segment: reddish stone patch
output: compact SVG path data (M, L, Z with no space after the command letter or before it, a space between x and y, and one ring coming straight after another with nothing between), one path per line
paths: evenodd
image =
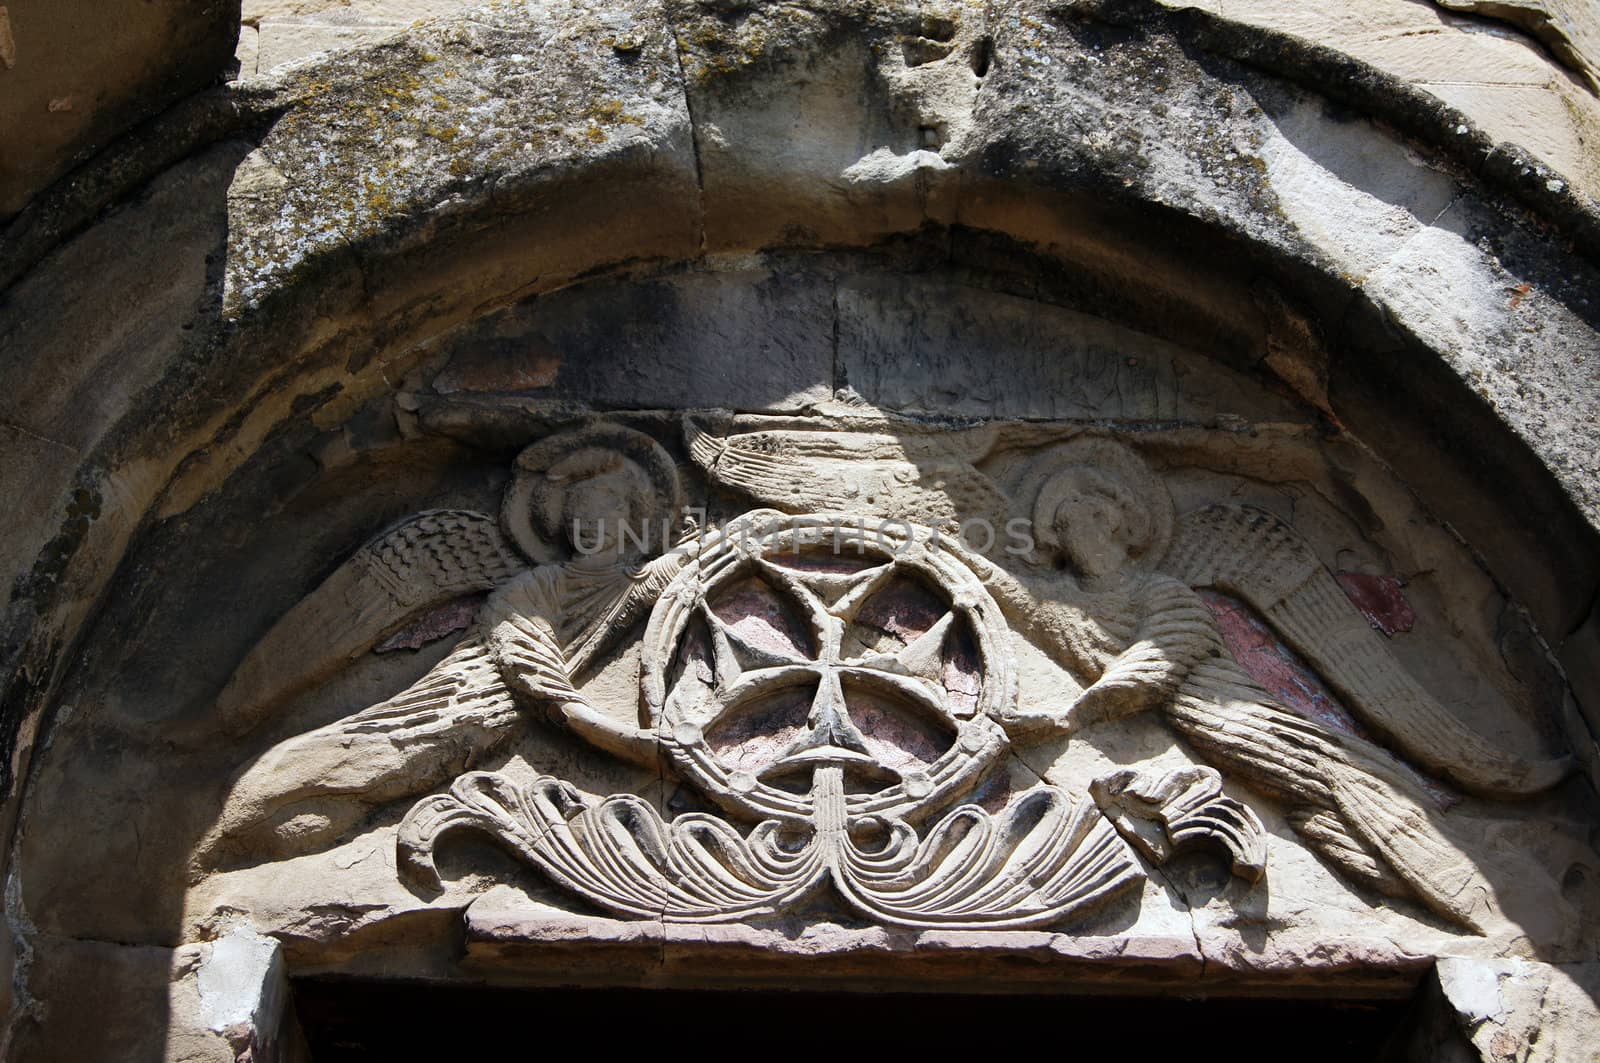
M981 688L980 664L976 646L963 620L950 634L945 649L945 663L941 680L946 692L950 709L957 717L969 717L976 711Z
M454 632L466 629L474 622L484 602L484 595L473 595L457 599L427 611L417 620L378 645L373 651L380 654L402 649L415 650Z
M1198 592L1216 619L1231 655L1261 687L1283 706L1336 732L1371 741L1369 734L1299 655L1283 643L1266 623L1243 602L1208 588ZM1442 810L1459 803L1460 795L1406 766L1403 766Z
M1368 620L1371 626L1388 636L1401 632L1411 632L1415 622L1415 614L1402 592L1402 582L1394 576L1378 576L1346 571L1335 572L1335 578L1350 599Z
M848 713L860 731L870 754L881 764L900 772L922 769L931 764L951 746L953 737L888 700L852 691L847 693Z
M926 587L909 580L896 580L871 596L857 613L856 622L896 636L908 644L932 628L950 609Z
M1283 705L1336 731L1362 738L1368 737L1351 715L1298 654L1281 642L1272 630L1243 603L1225 594L1206 589L1198 592L1217 620L1227 645L1234 658L1256 682Z
M748 645L791 659L805 659L813 656L812 641L805 626L791 613L787 604L775 591L760 580L752 578L739 582L717 597L712 607L713 613L728 625L729 630Z
M707 729L705 739L720 762L732 770L743 770L756 774L778 760L808 729L807 722L815 690L806 688L796 688L777 693L722 716Z

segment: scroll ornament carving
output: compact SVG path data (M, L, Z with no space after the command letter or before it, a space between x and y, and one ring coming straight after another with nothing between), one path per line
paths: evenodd
M430 851L441 834L464 827L485 832L583 897L621 914L714 922L776 912L827 882L860 914L902 925L966 927L1031 925L1066 918L1143 878L1112 826L1092 806L1051 787L1039 787L995 817L976 805L959 806L920 837L911 823L970 789L1007 745L995 718L1016 695L1002 617L974 575L951 552L930 548L931 529L866 532L844 516L756 514L712 535L657 601L645 638L644 699L664 757L683 777L737 817L762 819L746 838L716 817L693 813L666 823L639 798L617 795L591 805L560 781L543 776L523 790L501 776L477 773L418 805L403 823L399 843L402 866L426 885L438 886ZM937 603L924 629L896 649L870 649L853 628L876 603L915 600ZM866 696L871 721L851 718L856 693ZM773 724L796 735L782 744L765 741ZM742 626L753 610L780 623Z
M1385 894L1416 899L1456 927L1481 932L1494 894L1471 859L1428 812L1430 799L1415 773L1389 750L1356 735L1337 732L1280 704L1231 657L1213 616L1194 588L1207 586L1239 597L1348 700L1354 713L1400 752L1472 792L1507 798L1549 789L1571 769L1570 759L1529 761L1491 744L1465 726L1416 682L1355 610L1305 541L1275 516L1245 507L1212 504L1178 520L1165 486L1131 448L1112 440L1089 434L1036 448L1005 488L1014 512L1029 519L1037 548L1015 572L980 557L973 562L1012 623L1086 683L1083 693L1068 707L1022 705L1007 723L1013 733L1070 733L1142 712L1157 711L1194 752L1242 784L1282 803L1300 839L1346 877ZM803 478L810 442L796 445L792 429L740 435L699 447L711 476L740 482L757 498L781 505L781 484Z
M788 841L778 820L767 820L745 837L719 817L685 814L667 823L647 801L620 794L590 804L563 782L544 775L523 789L492 773L471 773L456 781L449 794L426 799L409 813L400 836L401 867L416 880L439 887L431 857L433 843L447 831L465 828L485 832L572 892L620 915L690 922L724 922L778 913L830 883L850 909L881 922L915 927L992 928L1048 924L1085 910L1143 878L1115 832L1086 802L1075 802L1056 787L1040 787L995 817L975 805L962 806L938 822L923 840L904 821L850 817L840 767L818 767L808 801L813 813L799 841Z
M477 620L452 653L407 691L338 722L279 744L241 773L202 858L217 864L246 849L284 855L327 844L376 804L429 791L399 825L400 873L421 889L442 888L433 851L447 834L480 833L583 899L622 916L713 922L777 913L826 888L857 914L894 925L973 928L1048 925L1082 914L1191 845L1215 846L1247 884L1266 874L1266 835L1254 811L1222 790L1224 777L1279 802L1300 838L1341 874L1375 891L1414 898L1463 930L1482 929L1486 890L1475 866L1430 814L1420 778L1388 748L1308 719L1275 702L1231 656L1197 586L1234 595L1267 621L1391 747L1467 789L1506 797L1552 786L1567 765L1514 758L1465 728L1397 663L1303 541L1277 518L1239 507L1209 506L1178 519L1163 483L1128 446L1098 436L1008 438L993 428L908 438L787 428L718 438L688 421L685 448L711 482L771 507L667 543L679 496L676 467L657 442L635 431L601 425L551 436L523 452L500 519L456 511L423 514L364 548L265 637L222 696L224 720L244 731L298 689L462 588L489 591ZM1080 796L1041 782L996 809L974 800L1013 747L1154 711L1208 767L1112 772ZM717 809L665 818L656 805L630 794L588 797L564 780L474 771L532 712L616 757L665 768ZM586 699L583 674L641 623L640 723ZM1020 634L1081 681L1082 692L1064 702L1021 703L1012 652ZM1032 554L998 563L949 535L965 515L1024 517L1034 532ZM1027 450L1014 475L991 478L976 462L1004 445ZM663 532L647 545L616 534L618 517ZM295 679L267 666L286 657L308 662Z
M1176 852L1193 848L1215 848L1228 856L1233 874L1248 881L1258 881L1266 872L1265 830L1255 812L1241 802L1223 795L1221 775L1213 769L1197 766L1160 775L1128 769L1100 777L1091 784L1091 793L1097 805L1137 850L1154 864L1165 864Z

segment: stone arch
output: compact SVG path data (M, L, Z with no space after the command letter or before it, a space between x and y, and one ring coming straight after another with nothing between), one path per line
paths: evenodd
M1317 546L1361 575L1448 568L1415 604L1426 620L1468 631L1453 656L1421 644L1404 663L1439 682L1459 659L1498 653L1527 703L1494 736L1549 753L1569 748L1592 776L1594 677L1584 672L1596 585L1593 347L1593 211L1552 172L1456 140L1461 117L1350 68L1271 36L1114 4L1066 12L1023 4L957 12L894 6L750 9L641 6L492 12L421 26L388 43L297 69L234 97L234 124L204 129L121 208L38 261L4 296L12 389L30 400L23 521L7 537L18 575L9 611L13 924L36 999L47 1002L92 942L125 942L131 966L182 964L229 939L230 903L196 911L187 862L233 770L297 726L273 722L246 740L207 733L210 702L256 637L365 539L420 507L481 504L496 491L497 464L528 440L583 420L617 415L671 443L661 409L806 417L855 413L1082 424L1151 433L1145 453L1196 501L1214 476L1316 483L1305 504L1328 509ZM274 914L295 963L333 971L447 929L462 907L422 905L380 920L343 898ZM443 652L437 643L408 665L372 659L299 719L309 725ZM1589 954L1556 932L1507 956L1569 964ZM1569 782L1561 815L1592 820L1591 793ZM997 367L1022 385L981 391ZM204 782L155 798L171 776ZM1379 982L1412 968L1379 958ZM194 602L226 618L197 623ZM72 281L94 267L109 284Z

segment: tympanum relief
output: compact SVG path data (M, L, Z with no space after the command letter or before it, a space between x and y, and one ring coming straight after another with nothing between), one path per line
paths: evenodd
M1487 856L1471 845L1482 812L1556 786L1570 765L1486 740L1407 670L1307 541L1279 516L1222 498L1181 511L1138 435L1045 424L913 425L687 416L668 434L593 422L537 439L518 456L500 513L426 511L379 535L288 613L242 662L219 700L221 719L245 737L289 700L436 607L475 594L482 603L452 651L407 690L272 747L240 773L200 856L200 869L328 849L381 809L410 806L394 829L394 875L424 898L449 888L434 856L449 837L488 839L576 901L622 917L712 923L780 915L816 900L877 924L973 929L1078 924L1141 883L1166 889L1170 861L1186 849L1210 850L1232 874L1237 895L1271 887L1266 808L1324 865L1372 904L1395 897L1458 935L1488 934L1501 918ZM590 790L506 753L562 729L604 758L656 772L676 798ZM1055 778L1044 755L1142 719L1161 721L1175 757L1119 765L1087 781ZM1238 617L1341 708L1336 718L1305 711L1239 649ZM722 521L685 502L689 484L744 510ZM632 689L590 682L607 661L637 660ZM1463 792L1483 799L1471 820L1454 810Z

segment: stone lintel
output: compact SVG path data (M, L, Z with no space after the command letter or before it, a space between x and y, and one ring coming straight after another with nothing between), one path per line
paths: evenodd
M1192 936L1086 936L1044 931L952 931L848 926L827 923L703 924L619 920L527 911L479 903L467 909L465 971L494 970L497 982L508 978L526 984L669 985L682 988L802 988L811 983L863 991L948 989L962 992L1048 992L1140 994L1174 990L1217 995L1336 996L1347 998L1408 997L1435 963L1432 957L1406 953L1384 940L1347 939L1301 950L1277 942L1255 964L1238 956L1206 956Z

